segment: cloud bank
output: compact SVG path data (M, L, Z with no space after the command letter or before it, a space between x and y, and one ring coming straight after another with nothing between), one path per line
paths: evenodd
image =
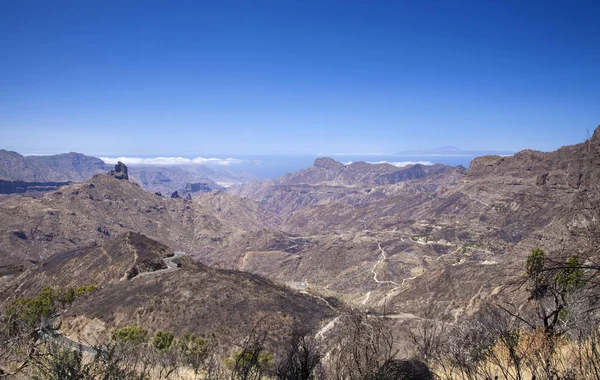
M129 157L99 157L107 164L115 164L120 161L127 165L165 166L182 165L219 165L226 166L244 163L246 161L240 159L228 158L223 159L219 158L209 158L197 157L192 159L180 157L157 157L151 158Z

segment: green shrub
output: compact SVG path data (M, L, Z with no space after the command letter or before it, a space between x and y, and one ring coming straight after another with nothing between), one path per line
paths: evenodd
M69 287L65 292L63 295L62 299L65 304L71 305L74 301L76 297L76 291L71 287Z
M248 349L234 351L231 357L225 359L225 364L233 369L234 378L239 379L246 379L250 377L254 377L259 376L274 366L274 356L267 351Z
M79 297L80 296L84 296L93 292L97 290L99 288L95 285L86 285L88 286L84 286L78 287L75 291L75 295Z
M153 344L156 349L160 352L163 352L171 348L174 339L174 335L173 334L169 332L157 331L154 338Z
M556 283L560 291L565 292L569 292L574 289L580 286L584 283L583 274L584 276L584 271L581 266L577 257L573 256L567 260L565 267L555 276Z
M4 314L8 317L8 321L12 321L11 328L15 328L18 323L24 324L27 326L34 327L40 324L43 318L51 316L55 310L55 302L58 298L58 293L49 287L44 287L38 296L34 298L19 298L10 303L5 309Z
M123 328L115 331L112 336L112 339L122 344L128 344L137 345L142 344L148 341L148 335L147 330L134 326L131 327Z
M193 369L196 375L207 359L209 354L209 346L208 341L200 337L197 337L193 334L189 333L185 333L183 338L180 341L178 346L185 363Z

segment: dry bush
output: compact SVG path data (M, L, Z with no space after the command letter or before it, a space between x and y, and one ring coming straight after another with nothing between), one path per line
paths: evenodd
M334 342L333 347L328 353L325 359L327 374L333 380L362 380L373 376L386 363L392 360L396 353L393 349L394 345L393 334L381 318L373 317L359 311L351 310L345 315L341 317L341 328Z

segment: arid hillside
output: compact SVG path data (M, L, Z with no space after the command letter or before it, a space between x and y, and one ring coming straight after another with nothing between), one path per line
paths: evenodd
M277 324L272 326L273 330L281 329L281 335L293 324L316 330L322 320L336 315L323 301L290 290L258 276L243 272L213 269L194 262L183 253L175 254L170 248L143 235L130 232L118 236L103 245L96 245L55 254L20 275L18 282L6 282L1 289L0 298L5 303L19 296L36 296L45 285L58 289L97 287L87 296L76 300L59 318L60 331L72 339L90 344L99 344L107 341L116 329L136 325L144 326L153 331L171 331L180 337L188 331L205 337L213 333L219 334L219 339L238 341L244 337L258 320L267 315L278 315Z
M223 192L215 191L191 199L169 199L150 193L113 173L97 175L86 182L66 186L39 198L13 197L0 203L0 273L14 277L0 279L9 288L26 289L23 280L41 283L37 276L65 286L79 279L55 268L72 268L68 272L83 273L84 268L101 268L100 261L111 257L114 263L109 272L92 270L89 279L100 278L107 290L99 293L97 301L109 306L101 312L83 304L73 307L71 314L100 319L111 328L141 316L174 330L186 328L186 321L174 318L162 311L143 314L158 307L144 295L130 303L134 294L156 293L175 302L183 313L206 288L213 299L223 321L242 304L261 298L245 281L261 283L274 292L268 297L304 297L279 287L285 285L312 296L313 300L336 299L399 323L422 319L425 306L434 302L439 318L454 323L473 314L486 301L522 300L525 295L508 290L507 285L521 274L526 255L537 247L553 253L567 247L576 252L581 241L579 234L591 216L588 211L598 200L600 133L598 129L589 141L548 153L525 150L510 157L491 156L474 159L469 168L416 165L400 169L390 165L342 164L330 159L318 159L312 167L271 181L256 182ZM140 233L174 251L185 251L181 272L129 281L122 281L135 259L113 256L123 250L123 236L132 236ZM208 278L226 278L249 291L206 287ZM162 252L136 270L139 274L150 268L160 270ZM282 302L246 305L244 309L276 311ZM226 272L215 268L247 272Z
M200 254L212 251L217 247L224 247L243 236L256 234L277 224L278 218L251 201L237 198L224 193L209 193L201 195L192 201L182 198L168 199L149 193L130 181L120 180L109 174L100 174L85 182L67 186L38 198L24 197L11 197L0 204L1 233L0 238L0 266L18 264L44 259L55 253L74 249L96 243L101 244L115 236L128 231L141 232L178 250L185 250L193 254ZM249 239L249 246L263 247L260 239Z
M334 181L346 166L331 160L319 160L312 168L272 181L247 185L230 190L235 194L249 197L282 218L281 229L293 237L267 251L249 251L221 250L206 258L205 262L254 271L283 282L304 282L324 292L340 296L350 302L379 310L417 313L428 299L436 299L451 318L458 318L474 310L482 301L502 297L506 282L520 274L525 257L533 248L540 247L550 252L569 246L577 251L577 233L586 209L597 200L600 154L600 131L597 130L589 141L548 153L526 150L509 157L490 156L475 159L468 170L454 169L431 173L421 178L404 180L397 183L381 185L369 180L352 182ZM382 168L374 167L372 172L376 173Z

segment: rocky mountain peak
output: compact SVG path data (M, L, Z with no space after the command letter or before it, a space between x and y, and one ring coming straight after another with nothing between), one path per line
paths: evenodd
M343 168L345 166L341 163L336 161L331 158L327 157L316 158L313 164L314 167L319 168L331 170L335 170Z
M115 168L111 173L116 179L123 180L128 180L129 178L128 173L128 169L126 165L119 161L115 166Z

